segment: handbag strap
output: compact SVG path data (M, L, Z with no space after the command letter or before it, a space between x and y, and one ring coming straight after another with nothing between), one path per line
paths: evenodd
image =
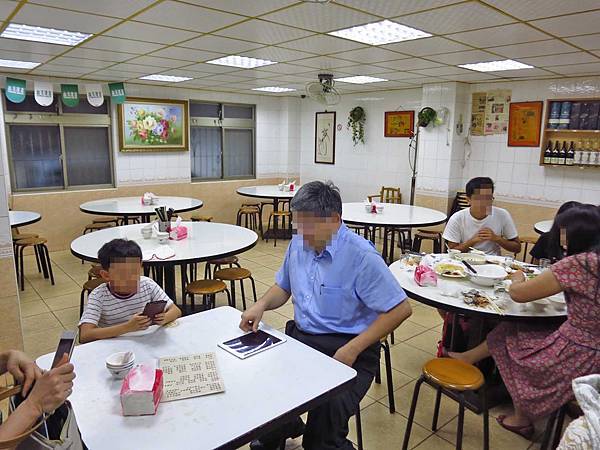
M10 439L6 440L0 440L0 449L10 449L14 448L22 441L32 434L36 430L44 423L44 419L42 419L28 430ZM22 385L14 385L0 388L0 401L4 400L18 394L22 391Z

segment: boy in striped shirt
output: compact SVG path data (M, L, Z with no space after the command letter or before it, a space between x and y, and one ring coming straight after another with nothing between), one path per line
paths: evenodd
M102 246L98 253L98 258L102 267L101 276L108 282L93 290L89 295L87 304L79 324L79 339L81 343L116 337L126 333L147 329L151 324L164 325L176 319L181 316L181 311L158 285L148 277L141 276L142 264L142 252L139 246L133 241L122 239L115 239ZM167 302L163 312L155 316L153 321L149 318L141 314L147 303L162 300Z

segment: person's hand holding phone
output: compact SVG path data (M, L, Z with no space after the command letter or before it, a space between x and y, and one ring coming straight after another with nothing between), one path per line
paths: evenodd
M127 332L131 332L143 330L147 329L151 325L152 321L150 318L141 314L137 314L131 317L131 318L125 325Z
M69 363L68 355L64 353L57 367L48 371L43 373L37 380L25 402L35 409L39 416L43 413L51 413L64 403L67 398L71 395L73 386L73 381L76 377L73 364Z
M154 316L152 323L160 326L165 325L166 321L166 314L164 313L159 313Z
M256 303L248 309L242 313L241 320L239 328L246 332L252 331L254 332L258 331L259 324L262 317L264 313L263 307L258 303Z
M25 397L29 392L35 380L36 380L42 376L42 372L32 359L22 352L14 350L8 351L8 356L6 364L6 369L15 379L18 383L22 385L22 395Z

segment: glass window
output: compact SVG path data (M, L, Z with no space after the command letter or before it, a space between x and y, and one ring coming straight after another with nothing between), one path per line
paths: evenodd
M224 105L224 118L243 119L253 119L253 109L254 109L252 105Z
M64 187L60 138L60 130L58 126L25 125L10 125L9 129L12 154L14 182L16 189L49 188L60 188Z
M109 129L106 127L64 127L64 138L68 184L71 186L76 186L112 184L112 178L109 148Z
M253 138L253 129L224 129L224 153L223 151L224 165L224 177L249 177L254 175Z
M222 178L221 159L222 148L221 137L221 127L191 127L190 132L191 160L191 164L192 178Z
M214 103L200 103L190 102L190 117L197 117L220 118L220 113L221 105Z
M36 102L33 94L27 94L24 101L20 103L14 103L7 99L5 101L7 111L16 112L38 112L57 113L58 107L59 96L55 92L53 99L53 103L48 106L41 106ZM4 89L3 92L4 95Z

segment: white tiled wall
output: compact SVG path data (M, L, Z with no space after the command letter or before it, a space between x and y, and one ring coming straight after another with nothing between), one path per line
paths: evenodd
M343 95L341 103L326 110L336 111L336 123L342 125L342 131L336 131L335 165L321 164L314 164L315 128L315 112L325 110L323 106L309 99L301 99L300 173L302 182L331 179L340 189L344 201L361 201L369 194L377 194L382 186L399 186L403 196L403 201L407 202L410 190L410 181L411 173L408 163L408 138L384 138L384 112L398 110L418 110L421 103L421 89L388 92L377 92L366 94ZM366 113L365 144L352 145L351 131L346 127L349 111L356 106L362 106Z
M501 199L516 202L555 206L565 201L574 200L596 204L600 204L600 168L589 168L581 169L573 167L566 168L544 167L539 166L540 147L507 147L507 134L503 135L479 136L470 137L470 154L467 159L463 173L463 183L475 176L491 176L496 182L496 196ZM487 84L471 85L470 93L494 89L512 89L512 101L526 101L545 100L551 98L600 98L600 77L588 77L586 78ZM465 102L470 103L469 95Z

